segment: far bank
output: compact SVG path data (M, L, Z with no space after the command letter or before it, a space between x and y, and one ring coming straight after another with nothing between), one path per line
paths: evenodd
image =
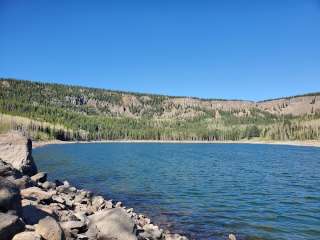
M33 148L41 147L43 146L55 144L73 144L77 143L81 144L96 143L149 143L172 144L261 144L284 145L297 146L312 147L320 147L320 140L316 140L294 141L284 141L262 140L250 140L228 141L187 141L183 140L179 141L175 140L111 140L89 141L69 141L53 140L48 141L33 141Z

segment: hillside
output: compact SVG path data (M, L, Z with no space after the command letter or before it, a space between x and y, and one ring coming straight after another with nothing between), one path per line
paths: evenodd
M187 140L236 140L248 138L259 138L275 140L293 140L320 139L320 93L316 93L257 102L251 101L210 99L203 99L188 97L179 97L125 92L57 84L52 84L1 78L0 83L0 132L9 129L19 129L36 138L44 139L79 140L120 139Z

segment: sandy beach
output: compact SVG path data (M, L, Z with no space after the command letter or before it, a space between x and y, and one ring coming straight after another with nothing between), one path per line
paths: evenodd
M316 140L294 141L283 141L261 140L250 140L228 141L192 141L188 140L184 141L174 140L111 140L89 141L68 141L54 140L49 141L33 141L33 148L36 148L48 145L57 144L73 144L77 143L81 144L88 143L160 143L167 144L165 143L174 144L261 144L282 145L301 146L316 147L320 147L320 140Z

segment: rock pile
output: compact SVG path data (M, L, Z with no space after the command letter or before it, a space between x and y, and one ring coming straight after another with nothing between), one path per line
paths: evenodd
M38 239L53 240L72 239L110 239L127 240L160 239L183 240L188 238L175 234L171 234L162 230L157 226L152 224L150 219L142 215L137 214L133 210L123 207L121 203L110 200L106 200L101 196L95 196L89 191L77 189L73 187L66 181L62 183L61 181L51 182L47 181L45 173L38 173L31 177L24 175L14 175L15 169L0 159L0 239L4 240L8 239L12 239L16 240L23 239L33 240Z
M87 239L116 240L186 240L187 238L161 229L152 223L150 219L143 215L135 213L132 209L128 209L119 202L104 199L102 196L95 196L90 191L78 189L72 186L66 181L63 182L59 181L51 182L47 181L47 174L42 172L38 173L31 157L27 154L19 154L20 162L12 156L15 155L10 151L14 151L15 147L11 148L9 144L1 149L6 149L5 154L0 151L0 240L38 240L42 239L47 240L68 240L74 239L83 240ZM28 148L19 147L20 153ZM15 162L15 168L11 163ZM25 144L30 144L29 140ZM23 155L27 158L21 157Z

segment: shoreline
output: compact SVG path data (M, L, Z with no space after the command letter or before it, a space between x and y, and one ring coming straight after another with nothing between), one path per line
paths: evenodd
M42 221L49 221L57 226L59 234L61 234L60 240L82 239L90 240L99 239L99 234L115 234L108 232L107 227L111 224L118 229L115 236L123 236L118 240L188 240L190 236L185 236L172 232L169 227L164 227L156 224L147 216L135 211L131 206L122 205L122 203L94 193L89 190L78 188L72 185L67 181L56 180L52 181L47 181L47 173L38 171L31 154L32 148L36 148L52 144L99 143L148 143L191 144L264 144L320 147L320 141L265 141L259 140L223 141L183 141L125 140L81 141L60 141L58 140L33 142L23 137L17 133L12 133L2 136L2 160L0 160L0 171L2 163L2 172L7 179L17 185L20 190L18 192L20 201L14 202L14 216L24 220L20 223L24 225L13 234L24 236L26 234L37 236L42 234L39 228L46 228ZM26 161L20 159L21 164L29 164L13 168L10 164L16 161L17 156L22 155L27 157ZM223 238L233 240L237 238L231 233ZM28 212L31 208L36 211L34 215L30 216ZM110 214L114 215L117 220L107 218ZM122 231L122 224L131 231ZM12 151L17 154L11 156ZM21 212L21 208L27 210Z
M242 140L234 141L230 140L222 141L203 141L181 140L104 140L82 141L72 141L52 140L47 141L33 141L33 148L43 147L47 145L64 144L83 144L106 143L148 143L171 144L255 144L278 145L296 146L307 147L320 147L320 140L315 140L293 141L284 141L262 140Z
M134 208L123 205L123 203L103 196L86 189L78 188L72 185L66 180L59 180L49 181L46 172L39 171L32 156L33 141L22 136L18 131L6 134L0 135L0 191L1 204L0 215L1 222L0 229L0 239L7 240L35 239L60 240L86 240L107 239L130 240L189 240L186 236L171 232L168 228L164 229L155 223L147 216L141 213L135 212ZM59 140L50 143L59 144Z

